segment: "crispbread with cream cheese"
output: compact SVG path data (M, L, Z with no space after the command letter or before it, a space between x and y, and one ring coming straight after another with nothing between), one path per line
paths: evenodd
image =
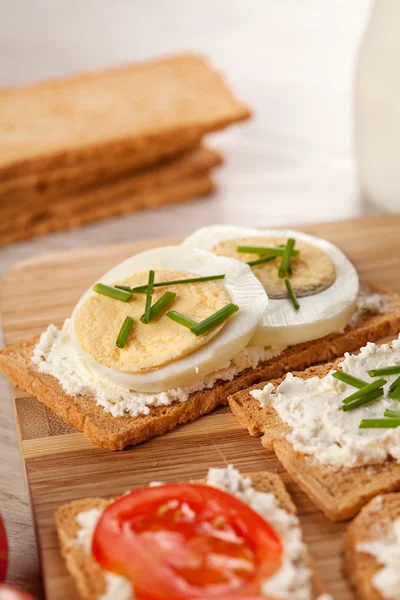
M247 390L243 390L229 397L230 408L243 426L247 428L251 435L262 436L261 443L268 450L274 452L286 470L317 506L333 521L342 521L352 518L372 498L378 494L400 490L400 464L390 458L382 463L364 465L351 468L337 468L319 463L314 458L295 451L286 437L292 429L281 420L276 410L271 407L261 407L259 402L249 393L253 389L262 389L267 382L263 382ZM342 357L333 362L313 366L303 371L293 372L294 376L304 379L326 376L331 369L336 370L343 359ZM283 381L283 377L269 380L275 387Z
M134 194L124 193L121 197L117 197L112 193L105 192L100 202L96 200L96 192L90 202L81 204L73 210L59 214L50 208L35 216L33 220L23 226L9 226L4 230L0 231L0 245L5 245L26 239L65 229L80 227L91 222L123 214L128 214L137 210L151 208L184 201L188 201L198 196L204 196L212 192L214 188L214 184L210 175L206 172L161 186L143 190Z
M159 157L159 147L175 146L179 140L187 145L203 133L220 129L250 116L249 109L236 100L221 78L204 59L195 55L183 55L107 71L80 75L62 80L45 82L18 89L3 90L0 94L0 129L2 141L2 152L0 162L0 175L3 181L16 176L42 172L48 169L76 165L84 161L93 161L107 153L132 154L132 167L148 164ZM152 148L153 160L148 159Z
M378 496L366 505L348 527L345 538L343 569L349 581L357 594L358 600L384 600L384 596L380 592L373 584L372 578L383 567L373 555L359 550L357 546L366 542L375 541L385 541L385 536L393 521L400 518L400 493L394 493ZM399 590L394 588L392 582L392 588L394 592Z
M188 401L150 409L150 414L133 417L114 417L96 404L95 398L87 396L68 396L54 377L40 373L31 360L34 347L39 339L39 335L14 346L0 351L0 369L14 384L35 396L55 413L70 425L83 432L85 436L95 444L114 450L121 449L128 445L134 445L163 434L181 424L189 422L209 412L218 406L227 404L228 396L262 381L277 379L289 371L304 369L310 365L328 361L343 355L347 351L356 351L368 341L376 341L385 336L392 335L400 329L400 297L396 294L390 294L371 284L364 284L364 289L371 293L378 292L387 293L388 310L383 314L362 314L357 323L345 330L320 339L290 347L277 357L260 364L254 369L249 368L238 375L231 381L218 381L213 388L192 393ZM245 391L243 399L255 400ZM261 433L256 420L253 427Z
M83 547L72 543L76 538L79 527L75 517L80 513L92 509L103 509L109 504L106 500L99 498L90 498L77 500L60 508L55 515L56 526L61 546L61 552L65 560L67 568L74 579L81 597L85 600L97 600L106 590L106 582L103 571L98 564L91 556L87 554ZM292 514L296 514L296 509L282 481L278 475L266 472L251 473L252 485L257 491L274 494L278 500L281 508ZM325 591L325 587L314 565L311 556L309 556L309 565L313 574L312 579L313 597L315 598Z

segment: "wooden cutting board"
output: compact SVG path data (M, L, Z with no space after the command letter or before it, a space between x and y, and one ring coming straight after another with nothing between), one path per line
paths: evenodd
M330 592L336 600L349 600L353 597L341 573L342 538L346 525L332 523L325 518L282 470L274 455L263 450L258 438L252 438L240 427L227 408L221 409L191 424L180 427L166 435L131 449L115 453L91 445L82 435L64 424L35 399L18 390L14 390L15 413L20 435L20 446L25 465L47 600L70 600L76 596L74 583L66 571L60 556L52 514L63 503L85 496L111 496L153 480L173 481L204 477L208 466L223 466L231 462L242 471L271 470L281 474L297 506L307 542ZM23 338L40 332L50 323L61 325L84 290L106 270L130 255L148 248L173 243L178 240L152 240L115 246L104 246L50 255L16 265L2 280L0 303L6 344L16 343ZM400 291L400 215L307 226L300 229L329 239L344 250L362 275Z

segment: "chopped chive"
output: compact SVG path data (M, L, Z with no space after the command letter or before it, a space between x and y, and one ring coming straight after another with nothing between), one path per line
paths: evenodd
M399 411L389 410L391 409L386 409L384 413L385 418L386 417L393 418L400 418L400 413Z
M299 310L300 308L297 298L293 290L291 283L289 279L285 279L285 283L288 293L290 299L292 303L295 310Z
M224 274L214 275L201 277L169 281L154 283L154 287L162 287L170 285L175 285L182 284L193 283L223 279L227 276ZM133 293L147 293L147 284L142 286L138 286L130 289Z
M333 377L347 384L357 388L360 389L368 385L368 383L358 378L351 375L340 370L338 370L332 374Z
M143 315L140 320L147 325L150 321L150 315L152 298L153 294L154 278L155 274L154 270L150 270L149 272L147 288L146 295L146 299L145 310Z
M389 398L392 399L399 400L400 398L400 385L398 385L390 392L389 393Z
M400 386L400 374L392 383L389 388L389 396L391 392L394 392L397 387Z
M283 253L281 262L278 274L280 278L284 278L287 274L287 271L289 266L295 242L293 238L288 239L288 240Z
M173 301L176 296L176 293L167 291L153 304L150 310L150 314L149 321L151 321L167 308L168 305ZM143 314L140 319L143 323L144 316Z
M131 293L132 291L130 287L129 286L119 285L117 285L113 286L117 289L120 289Z
M272 260L276 259L277 255L269 255L271 256L266 256L256 260L248 262L246 263L251 267L260 264L272 261Z
M174 311L169 311L166 315L167 317L176 322L188 328L189 329L193 329L191 328L198 324L197 323L196 321L182 314L177 311L173 310Z
M291 259L288 265L287 272L287 273L289 276L293 274Z
M203 335L229 318L235 313L239 310L239 306L232 303L230 303L225 306L214 313L197 324L191 328L192 333L193 333L197 336Z
M387 367L383 368L375 369L369 371L369 375L372 377L380 376L382 375L386 375L399 374L400 372L400 365L396 365L394 366Z
M237 252L242 253L247 253L263 255L270 255L283 256L286 247L268 247L246 246L237 246L236 248ZM301 253L297 250L293 250L292 256L297 257Z
M400 426L400 418L374 418L376 419L371 418L371 419L362 419L359 425L359 428L396 428Z
M125 290L119 289L101 283L97 283L93 286L92 290L100 294L105 295L118 300L125 302L129 302L132 298L132 293Z
M130 316L126 316L124 321L118 334L116 342L116 346L121 349L125 346L127 339L131 331L134 321L134 319Z
M350 411L355 409L369 404L373 402L379 398L383 396L383 389L379 388L370 392L359 398L353 401L343 405L341 408L344 412Z
M386 384L386 379L381 378L365 386L344 399L342 403L347 404L359 398L363 397L369 393L380 388Z

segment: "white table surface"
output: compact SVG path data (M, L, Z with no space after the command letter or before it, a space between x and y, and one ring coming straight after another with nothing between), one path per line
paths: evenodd
M219 190L214 196L183 205L140 213L14 245L0 251L0 275L18 261L57 250L152 237L186 233L199 226L219 222L266 225L349 218L371 210L362 203L357 187L352 144L352 83L357 47L369 10L368 0L180 0L98 0L91 2L76 0L0 0L0 86L16 85L72 72L188 50L204 53L222 70L239 95L255 109L252 121L211 137L209 141L223 151L227 162L218 173ZM0 397L2 417L0 424L0 509L5 519L11 543L10 580L40 594L38 568L25 487L13 420L8 385L0 378Z

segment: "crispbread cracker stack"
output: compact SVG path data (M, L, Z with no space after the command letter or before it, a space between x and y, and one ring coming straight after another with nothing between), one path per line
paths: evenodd
M221 164L222 160L221 154L215 150L201 146L169 161L164 161L155 168L147 168L110 181L67 197L60 197L49 203L47 199L29 206L21 213L20 203L9 208L2 206L1 212L3 219L0 225L0 245L68 227L78 227L88 222L120 214L187 200L210 193L214 186L209 174L213 168Z
M355 591L359 600L384 600L383 596L373 585L372 578L382 567L373 555L357 550L358 544L366 542L384 540L388 530L393 521L400 518L400 493L393 493L376 497L366 505L348 527L345 538L343 568L348 579Z
M220 129L249 117L249 109L236 100L219 75L201 57L193 55L182 55L161 60L98 73L86 74L66 79L41 83L24 88L0 91L0 135L2 142L2 152L0 158L0 181L50 170L69 167L88 161L96 161L106 153L131 154L131 167L138 167L156 161L160 155L159 148L176 147L177 143L189 146L200 135Z
M62 556L65 560L68 571L73 577L79 593L84 600L97 600L106 590L106 582L103 571L96 561L80 546L71 544L78 534L79 526L75 517L80 513L95 508L102 510L110 503L101 498L89 498L87 499L77 500L60 508L55 515L56 527L60 543ZM283 483L277 474L265 472L251 474L253 488L261 492L273 493L279 501L280 507L292 514L296 514L296 509ZM325 587L315 567L311 556L309 556L309 566L313 572L312 584L314 598L325 591Z
M400 490L400 464L391 459L379 464L368 464L353 468L336 468L318 463L314 458L295 451L286 437L291 431L290 426L283 422L274 408L270 407L262 408L257 400L249 393L253 389L262 389L267 382L265 381L247 390L243 390L229 397L230 408L241 424L248 429L250 435L261 436L261 443L268 450L274 452L284 467L294 480L331 521L341 521L349 519L356 515L369 500L378 494ZM294 371L292 375L305 379L326 376L330 370L336 370L343 359L342 357L333 362L316 365L302 371ZM276 387L283 381L284 377L268 380Z
M170 158L162 160L151 166L136 170L129 170L118 176L107 178L98 174L97 183L69 192L67 185L50 200L44 195L29 196L25 193L18 201L17 206L14 198L7 203L2 201L2 216L13 219L13 223L23 224L32 219L35 215L45 211L50 213L69 212L76 207L83 206L91 202L99 202L103 199L131 194L173 183L201 173L204 174L222 163L222 155L216 150L203 146L198 146ZM3 222L0 226L4 228L7 223ZM25 210L21 210L22 206Z
M159 158L155 161L152 152L143 152L143 166L135 167L130 153L107 153L94 161L86 161L82 164L61 168L55 168L37 174L23 175L0 183L0 197L4 206L12 206L16 199L29 205L34 201L48 197L56 198L60 195L66 195L76 193L97 184L101 181L109 181L132 174L139 176L143 173L164 166L175 160L190 154L201 147L201 136L197 135L190 139L190 145L171 142L171 148L159 148Z
M374 341L393 334L400 329L400 296L387 293L389 309L385 314L366 314L353 326L344 331L310 342L290 347L277 357L260 364L255 370L250 368L240 373L231 381L218 381L213 388L192 393L187 402L161 407L151 408L149 414L135 417L114 417L97 404L93 396L70 396L65 393L58 381L52 376L39 373L31 358L40 336L34 337L0 351L0 369L12 383L36 397L69 425L83 432L86 437L95 444L113 450L123 449L126 445L134 445L163 434L182 424L189 422L228 402L228 396L232 395L262 381L277 379L289 371L304 369L310 365L340 356L346 351L357 350L369 340ZM375 291L380 289L370 284L364 284L364 290Z
M58 213L51 211L40 213L31 221L20 227L9 226L0 231L0 246L5 245L26 239L65 229L81 227L85 224L123 214L127 214L142 209L147 209L190 200L196 197L204 196L212 192L214 188L213 180L206 172L158 187L146 189L134 194L125 194L120 197L116 197L112 194L100 202L92 202L83 205L74 210Z

